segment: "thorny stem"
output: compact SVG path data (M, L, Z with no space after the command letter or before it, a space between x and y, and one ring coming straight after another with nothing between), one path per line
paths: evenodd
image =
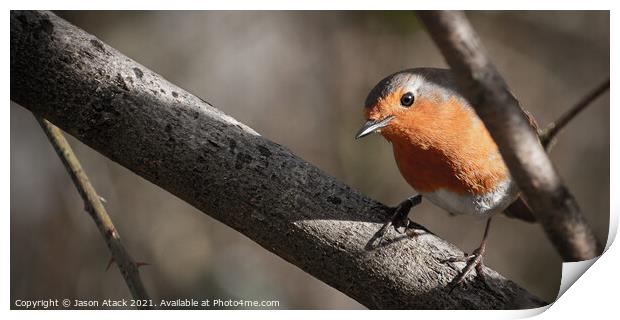
M65 167L84 202L85 209L90 215L103 237L108 247L113 259L117 264L130 291L133 297L138 300L146 300L150 299L148 294L140 278L138 267L122 244L118 233L100 198L91 184L88 177L82 168L80 163L69 144L60 130L50 122L40 117L36 117L38 121ZM142 308L150 308L147 305Z

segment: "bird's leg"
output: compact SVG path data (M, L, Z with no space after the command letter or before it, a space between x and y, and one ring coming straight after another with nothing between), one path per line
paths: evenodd
M408 198L400 203L394 210L392 217L384 224L378 232L377 235L381 241L391 226L393 226L396 231L400 233L399 228L404 227L404 233L408 230L411 222L408 218L408 215L411 208L421 203L422 197L420 194L418 194Z
M483 256L485 252L486 246L486 242L489 231L490 226L491 218L488 218L485 229L483 237L479 247L470 255L466 255L462 257L452 258L446 262L466 262L466 266L462 269L458 276L453 280L451 284L449 293L451 293L459 284L463 282L465 278L471 271L475 269L478 277L483 281L484 285L488 287L483 269L484 265L483 260Z

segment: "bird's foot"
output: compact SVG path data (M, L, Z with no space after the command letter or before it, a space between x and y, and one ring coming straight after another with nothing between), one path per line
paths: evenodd
M464 256L460 257L453 257L445 261L449 263L458 262L466 262L465 266L453 280L449 285L449 294L451 294L453 290L463 282L469 273L470 273L475 269L477 277L480 279L487 288L490 288L486 280L484 269L483 257L485 250L484 244L478 248L470 255L465 254Z
M375 236L379 241L379 245L383 242L387 233L392 226L396 232L400 234L405 233L413 227L413 223L408 217L409 212L411 208L417 205L421 202L422 197L421 195L417 195L409 198L400 203L396 208L394 208L393 214L389 220L381 227Z

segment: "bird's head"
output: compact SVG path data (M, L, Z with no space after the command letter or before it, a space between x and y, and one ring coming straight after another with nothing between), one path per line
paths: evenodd
M447 104L467 105L466 101L458 92L450 71L445 69L427 68L414 68L395 73L381 80L370 92L365 102L364 115L367 120L354 137L358 139L374 132L380 132L387 140L392 141L399 137L414 137L434 132L433 125L438 123L442 117L450 117L447 113L455 108L445 108Z

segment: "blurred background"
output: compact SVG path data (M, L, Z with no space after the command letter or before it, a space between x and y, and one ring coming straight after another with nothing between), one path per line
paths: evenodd
M369 90L386 75L407 68L419 66L445 67L444 60L412 12L156 12L71 12L56 13L191 93L210 101L213 105L363 193L386 204L395 205L414 192L401 177L394 162L390 145L378 135L357 142L352 138L362 122L363 103ZM237 298L280 301L280 308L307 309L357 309L363 306L262 248L250 240L134 174L70 137L71 143L98 192L107 200L107 207L126 246L136 260L151 263L140 271L152 298ZM104 271L110 255L68 176L32 115L26 109L11 103L11 260L11 293L12 299L78 298L86 299L129 298L129 293L116 267ZM548 124L609 75L609 12L510 12L468 12L469 16L497 66L524 107L531 111L541 125ZM606 242L609 216L609 97L607 93L566 128L551 156L599 238ZM555 300L560 282L562 262L539 225L501 217L495 220L487 247L486 264L547 301ZM453 217L426 201L412 212L411 218L469 253L479 245L485 221L463 216Z

